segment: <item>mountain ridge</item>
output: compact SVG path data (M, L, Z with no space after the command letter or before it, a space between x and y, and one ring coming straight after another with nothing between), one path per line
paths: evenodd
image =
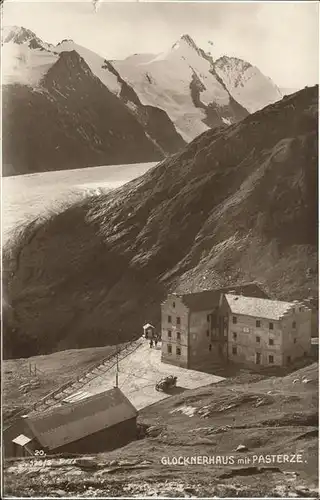
M45 43L32 31L22 26L18 26L14 25L15 26L6 26L1 29L1 33L2 43L9 43L11 40L18 44L21 44L32 39L36 39L38 42Z
M200 48L189 35L182 35L178 41L169 49L144 62L138 63L132 58L121 61L113 61L113 65L126 81L134 88L142 103L160 106L165 110L184 140L188 142L201 133L213 126L221 125L225 119L230 123L234 123L247 116L248 112L239 104L234 101L221 78L215 72L213 59ZM192 92L195 88L194 81L197 80L197 100L193 99Z
M144 148L145 139L151 143L146 149L154 149L155 153L151 158L147 150L142 161L150 161L157 160L180 150L185 144L204 131L214 127L237 122L249 114L247 109L242 105L230 86L231 92L224 80L224 73L217 69L211 55L204 52L189 35L184 35L166 52L154 56L138 55L129 57L122 61L110 61L68 39L61 40L57 45L47 44L26 28L13 27L2 30L3 60L3 90L6 106L4 118L13 135L13 141L23 144L25 156L35 157L33 152L28 150L28 142L24 141L24 135L33 134L32 143L46 130L48 135L58 128L53 122L51 131L49 121L44 119L42 111L38 108L39 102L33 95L40 91L48 92L44 84L47 73L56 65L60 66L59 61L61 53L75 51L83 58L93 74L119 100L119 110L123 102L136 121L136 130L144 129L145 137L141 137L141 152ZM16 153L11 150L10 138L9 146L4 148L4 175L20 174L38 171L52 170L52 162L46 158L54 156L50 140L46 137L48 147L46 156L36 157L34 166L29 162L27 166L22 163L15 164ZM66 124L73 120L66 110L61 112L62 106L68 102L56 93L50 97L52 113L56 115L60 124L64 118ZM22 131L19 123L17 98L24 109L38 118L33 121L32 130ZM86 164L79 157L79 167L93 165L97 158L94 154L90 156L91 147L88 143L85 156ZM112 164L113 158L106 147L104 154L100 156L98 165ZM67 155L56 164L56 170L72 168ZM118 161L123 164L134 161L122 146L122 154ZM256 91L262 104L264 99L259 90L255 88L255 80L251 78L249 94ZM72 144L77 133L71 128L67 131L67 137L73 136ZM261 75L264 91L269 88L265 78ZM24 87L17 96L17 84ZM105 121L108 121L108 112L104 110ZM72 78L76 81L78 75L74 73ZM81 126L89 127L84 121ZM28 117L23 117L23 122L27 121ZM79 143L79 149L83 149L83 145ZM83 118L86 113L79 113ZM79 105L82 98L79 94ZM5 133L4 141L8 138ZM22 102L25 95L26 102Z
M3 115L6 125L3 134L3 149L4 163L11 163L18 165L20 174L43 170L42 165L46 165L46 170L54 170L68 168L79 168L103 163L107 153L110 163L121 163L123 156L121 145L126 141L126 158L141 163L147 156L150 160L163 158L163 154L145 135L144 129L135 119L127 108L94 76L85 62L76 51L61 53L56 64L52 66L42 80L43 87L35 89L19 85L11 86L9 95L3 90ZM16 137L20 137L20 148L14 148ZM74 81L73 74L76 70L78 77ZM105 121L105 116L109 116L109 122ZM37 126L40 120L42 127ZM48 128L52 132L47 134ZM91 91L86 90L91 87Z
M19 44L12 44L9 36L3 39L8 41L9 49L14 49L14 55L19 54L17 66L12 68L11 80L3 85L3 117L7 125L3 135L3 153L4 175L10 175L102 165L154 161L159 160L167 155L180 149L185 143L174 127L164 111L140 105L135 107L126 106L119 96L122 90L117 78L103 63L104 59L92 52L75 44L69 40L63 40L56 47L41 42L43 46L32 44L34 33L16 28L13 35L18 37ZM96 102L95 88L102 99L101 106L96 105L94 112L91 108L91 103ZM53 85L48 76L55 71L55 81ZM88 87L81 86L80 79L86 80ZM18 152L14 145L18 140L21 145ZM67 66L70 78L65 80ZM72 89L79 89L72 96ZM131 130L128 144L128 129ZM77 95L78 104L74 103ZM112 110L118 108L117 114ZM79 128L73 127L76 122Z
M4 175L10 175L52 170L59 170L99 165L141 162L158 160L182 147L185 143L175 130L166 114L161 110L144 109L144 121L137 117L136 111L127 107L89 67L85 60L76 50L64 51L61 43L59 52L54 55L56 61L43 73L39 73L39 82L34 85L23 85L19 84L3 85L3 118L6 124L3 134L3 153ZM14 146L18 138L20 145L19 151ZM101 106L97 101L97 94L101 97ZM55 73L54 82L49 76ZM88 86L82 85L85 80ZM111 72L111 77L117 79ZM130 129L130 139L127 133Z

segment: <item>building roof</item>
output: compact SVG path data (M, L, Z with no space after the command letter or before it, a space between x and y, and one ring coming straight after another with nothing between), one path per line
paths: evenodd
M29 414L27 418L28 424L32 431L43 447L50 449L54 449L69 443L73 442L102 430L108 428L137 416L137 410L118 388L112 389L73 403L68 403L43 412L34 412Z
M239 285L237 285L193 293L183 294L179 295L186 306L192 311L209 311L215 309L219 304L221 293L235 292L241 294L252 297L266 297L267 299L267 294L261 289L257 283L252 282L250 283L246 283Z
M153 328L155 328L152 324L148 323L144 325L143 328L145 330L149 328L155 329Z
M248 297L242 295L226 294L225 297L231 311L231 313L236 314L244 315L273 320L279 320L282 315L298 304L293 303L260 298Z
M183 303L192 311L210 311L214 309L219 303L220 296L221 292L218 290L209 290L195 293L185 294L181 296Z
M24 446L30 442L33 439L28 437L23 434L20 434L20 435L13 439L12 438L12 442L13 442L21 446Z

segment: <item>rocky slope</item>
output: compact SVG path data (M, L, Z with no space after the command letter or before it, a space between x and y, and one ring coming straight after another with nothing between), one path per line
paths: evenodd
M5 355L17 357L69 347L100 345L115 342L117 337L129 339L140 332L144 321L159 323L160 308L159 304L169 289L196 290L254 280L260 281L271 296L289 300L303 298L312 293L317 294L317 123L318 87L303 90L246 118L238 124L217 128L204 133L181 152L167 159L141 177L110 194L84 201L47 220L39 220L30 225L12 241L4 252L5 344Z
M4 488L7 496L39 497L44 495L55 497L128 497L236 498L276 497L281 498L318 498L318 364L313 364L284 377L267 378L245 374L239 377L191 391L185 391L144 409L138 416L141 432L141 439L117 450L93 456L62 457L54 456L7 461L4 465ZM174 464L174 457L189 460L185 465ZM295 462L284 462L284 455L294 456ZM191 457L200 463L190 463ZM236 450L240 444L244 451ZM211 463L203 463L210 457Z

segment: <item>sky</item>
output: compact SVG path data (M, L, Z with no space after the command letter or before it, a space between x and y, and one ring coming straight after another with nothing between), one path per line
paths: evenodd
M122 59L134 53L158 53L167 50L183 34L188 33L203 50L210 50L214 58L226 55L239 57L257 66L280 87L295 89L318 83L319 65L319 2L200 2L166 2L134 1L109 3L100 0L95 7L96 0L70 1L66 2L42 0L38 2L5 0L2 6L2 25L18 25L32 30L44 41L55 44L64 39L69 38L109 59Z

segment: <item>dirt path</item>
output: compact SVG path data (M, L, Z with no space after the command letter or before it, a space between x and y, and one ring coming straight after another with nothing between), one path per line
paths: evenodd
M134 352L124 359L119 362L119 387L122 391L130 400L135 407L139 410L162 399L166 398L171 395L163 392L156 392L155 385L158 380L164 376L173 375L178 376L177 388L172 392L176 394L182 392L186 389L192 389L196 388L223 380L223 377L186 369L167 364L161 362L161 344L156 348L150 348L147 341ZM116 366L109 371L89 382L84 388L68 397L64 400L70 402L84 398L114 387L116 376Z

